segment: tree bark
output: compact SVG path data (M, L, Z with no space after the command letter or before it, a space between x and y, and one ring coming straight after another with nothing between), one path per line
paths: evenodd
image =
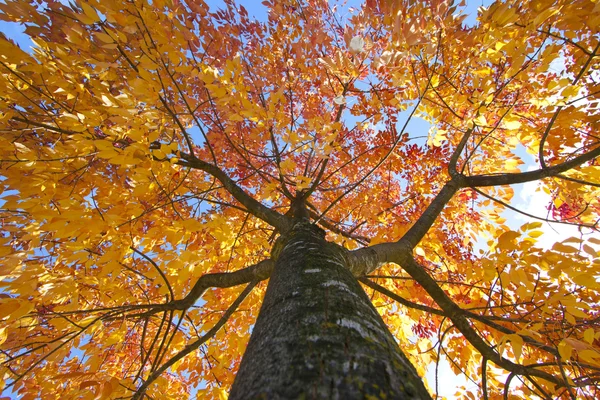
M402 352L368 297L347 267L346 250L325 241L323 231L307 222L297 223L281 244L281 250L276 262L259 315L230 394L231 399L431 399L414 368Z

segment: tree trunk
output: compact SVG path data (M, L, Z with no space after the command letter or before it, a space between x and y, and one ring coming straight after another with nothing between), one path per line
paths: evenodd
M414 368L403 354L366 294L346 267L346 259L343 249L325 241L323 230L304 222L297 224L284 242L269 283L259 315L230 394L231 399L431 399Z

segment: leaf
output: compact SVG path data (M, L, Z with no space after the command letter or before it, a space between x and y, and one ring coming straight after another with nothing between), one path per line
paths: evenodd
M101 32L98 32L94 33L95 38L96 37L100 40L105 43L114 43L114 42L113 38L109 35L105 33Z
M488 124L485 115L482 114L478 116L472 122L478 126L485 126Z
M0 328L0 345L2 345L7 339L7 333L6 328Z
M571 358L573 350L572 346L564 340L563 340L559 343L558 347L558 351L562 360L567 361Z
M85 2L81 2L80 5L84 13L87 18L88 19L84 20L79 17L82 22L89 24L95 23L100 21L100 18L94 8L93 8Z
M516 239L521 235L517 232L513 231L508 231L504 233L498 238L498 244L499 248L506 249L514 249L516 244Z
M296 179L296 190L300 191L301 190L306 189L310 187L312 181L310 178L303 176L297 176Z
M101 97L103 102L105 106L112 107L114 106L114 104L109 97L103 94Z
M520 128L521 127L521 123L517 120L511 120L505 119L503 122L504 128L510 130L516 130Z
M572 278L573 282L577 284L591 289L596 288L600 289L600 283L597 282L594 277L587 273L583 273Z
M595 334L595 333L593 328L589 328L584 331L584 339L588 344L592 344L594 340Z
M297 166L293 159L289 158L287 158L281 162L280 167L282 171L282 173L287 174L291 174L296 170Z
M574 247L562 244L557 242L552 247L554 250L565 253L572 253L579 252L577 251L579 250Z
M590 246L586 244L583 244L583 250L588 254L594 258L598 257L598 253L595 249Z
M3 319L9 316L14 313L14 312L20 308L21 304L18 300L14 299L10 299L7 301L3 301L0 303L3 307L0 307L0 319Z

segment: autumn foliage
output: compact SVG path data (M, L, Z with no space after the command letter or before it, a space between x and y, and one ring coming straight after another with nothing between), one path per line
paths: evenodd
M272 267L271 249L276 238L289 227L291 200L305 195L310 219L327 231L327 239L352 251L393 242L404 249L405 265L353 266L353 271L420 374L442 358L474 384L458 391L467 398L598 398L600 380L600 188L600 2L591 0L497 2L479 9L476 25L465 23L464 5L447 1L367 1L355 9L323 0L265 0L268 16L261 22L231 0L211 9L200 0L91 0L78 2L3 0L0 19L20 23L34 44L26 49L0 34L0 379L4 389L25 399L130 398L142 387L151 398L226 398L254 324ZM532 183L544 201L525 210L518 191ZM549 241L550 230L574 232ZM429 390L436 393L436 380L429 380Z

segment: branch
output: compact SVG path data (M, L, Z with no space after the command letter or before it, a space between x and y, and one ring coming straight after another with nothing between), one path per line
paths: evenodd
M238 201L252 214L258 218L266 222L277 229L282 233L287 231L291 226L291 222L289 218L267 207L249 195L240 187L222 170L214 165L198 159L191 155L181 152L181 158L176 164L204 171L219 180L227 191Z
M412 254L412 250L421 240L433 224L445 206L457 191L464 186L465 177L459 174L449 181L448 181L415 223L404 235L398 242L392 243L383 243L349 252L348 265L351 272L356 276L362 276L371 272L378 268L381 264L392 261L395 256L404 252L409 252L405 254Z
M403 236L401 240L409 244L413 248L418 244L433 224L446 205L460 188L464 187L463 183L464 179L464 175L457 175L445 184L427 208L414 224Z
M498 354L491 346L487 344L470 324L462 309L448 297L448 296L416 261L411 253L405 251L404 254L396 258L395 262L401 266L410 275L419 283L436 302L444 312L447 317L450 318L454 325L477 351L484 357L506 370L518 375L535 376L545 379L561 386L565 384L562 380L546 372L532 368L536 365L531 365L527 366L516 364Z
M446 316L445 312L441 310L404 299L386 288L370 280L366 277L361 277L357 279L367 286L381 293L395 301L407 307L428 313L442 316ZM493 317L489 317L477 314L467 310L460 309L462 315L470 319L476 320L505 334L513 334L517 333L514 329L507 328L492 321ZM544 350L551 354L555 357L559 357L557 350L550 346L545 345L526 335L520 334L523 338L525 342L540 349Z
M367 286L379 292L401 304L407 307L415 309L429 313L437 315L444 316L444 312L441 310L435 308L412 302L401 297L384 287L372 281L366 277L360 277L358 280Z
M564 382L560 379L546 372L535 369L535 365L527 366L516 364L498 354L496 350L487 343L483 339L471 325L468 319L469 315L455 303L449 297L426 271L414 258L412 254L413 246L403 239L395 243L384 243L367 248L349 252L349 265L351 269L361 269L355 265L361 262L368 263L367 269L375 269L379 265L388 262L392 262L401 266L429 295L439 306L444 315L450 319L454 325L480 354L500 367L517 375L536 376L562 386Z
M202 294L210 287L226 288L254 281L258 282L269 278L275 264L273 260L267 259L248 267L233 272L225 273L218 273L206 274L200 277L191 290L183 299L176 302L182 308L190 308Z
M513 211L521 214L531 218L543 221L550 223L564 224L573 226L584 227L589 228L594 230L598 230L597 225L583 224L579 224L566 221L553 220L546 218L536 216L518 209L501 200L487 194L483 192L476 188L471 188L476 192L484 197L501 205Z
M566 176L562 175L557 175L556 177L560 179L569 181L577 183L588 186L599 187L600 187L600 183L591 182L579 179Z
M366 237L358 235L355 235L342 229L337 226L340 223L333 223L328 221L324 218L319 220L319 224L333 232L347 238L355 241L364 245L368 245L370 239ZM312 210L308 210L310 218L315 220L320 217L318 213Z
M129 248L137 254L141 256L153 265L156 270L157 270L161 277L164 281L169 291L172 300L175 298L174 293L166 275L165 274L157 264L155 261L154 261L148 256L142 252L138 250L132 246Z
M474 128L469 128L464 134L456 148L451 156L448 167L448 171L451 177L455 177L458 173L457 168L457 163L460 156L472 133Z
M327 206L320 216L315 222L316 225L327 213L330 210L347 195L357 188L387 160L394 151L401 140L407 127L416 111L419 107L431 83L431 77L428 81L424 91L419 98L403 125L400 133L397 132L394 125L391 126L391 131L397 135L390 148L382 158L363 176L348 189Z
M509 173L494 175L483 175L469 176L465 178L466 186L475 187L506 185L522 183L538 180L549 177L553 177L592 160L600 155L600 145L594 149L577 157L554 166L543 168L537 170L519 173Z
M59 133L61 133L67 135L76 135L79 133L78 132L67 130L57 127L43 123L32 121L31 120L15 116L10 119L16 121L23 123L24 123L42 128Z
M540 141L538 155L539 161L542 168L546 168L546 164L544 158L544 146L551 129L557 118L564 106L559 106L555 111L544 132ZM590 55L584 64L575 80L573 81L573 85L576 85L583 75L589 66L596 53L600 47L600 43L599 42L594 50Z
M254 280L261 281L269 278L275 264L273 260L267 259L248 267L233 272L205 274L201 276L187 295L182 299L160 304L140 304L126 305L115 307L106 307L94 309L61 312L55 314L63 316L64 315L93 313L104 312L118 312L122 314L130 311L147 310L133 315L128 315L128 317L146 317L161 312L172 310L184 310L194 305L197 300L207 289L212 287L227 288L250 282Z
M254 280L249 283L243 291L229 307L218 321L212 328L196 341L186 346L179 352L162 365L161 367L154 371L138 389L131 399L133 400L140 400L149 386L164 372L181 359L197 349L208 340L214 336L225 324L242 302L256 285L258 281Z

